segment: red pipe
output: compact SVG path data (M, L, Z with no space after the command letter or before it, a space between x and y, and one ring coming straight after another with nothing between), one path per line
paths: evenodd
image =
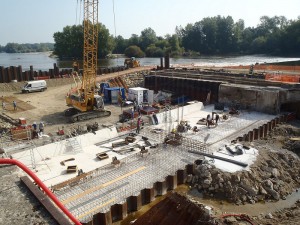
M47 195L47 196L51 198L54 203L62 210L69 219L75 223L75 225L82 225L80 221L69 212L68 210L59 200L47 187L31 170L22 163L20 161L12 159L0 159L0 164L7 164L16 165L29 175L39 186L41 188L42 188Z

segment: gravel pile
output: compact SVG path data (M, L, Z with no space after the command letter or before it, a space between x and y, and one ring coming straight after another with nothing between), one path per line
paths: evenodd
M207 160L203 160L200 164L196 166L195 175L189 175L188 181L201 192L211 197L215 196L226 199L237 204L254 203L268 199L275 199L273 200L285 199L288 194L292 193L295 189L300 187L300 160L291 155L270 152L266 155L262 155L258 158L259 163L252 167L250 171L243 171L232 173L224 172L212 165Z
M299 152L299 142L289 141L289 138L299 135L299 123L296 127L289 124L281 124L265 139L253 142L252 145L259 150L259 155L255 163L251 167L250 171L241 171L234 173L225 172L218 169L211 163L206 160L199 160L196 166L194 175L188 175L188 182L194 187L207 196L221 198L237 204L254 203L267 200L274 200L285 199L290 194L300 187L300 160L298 156L284 149L288 145L290 150Z

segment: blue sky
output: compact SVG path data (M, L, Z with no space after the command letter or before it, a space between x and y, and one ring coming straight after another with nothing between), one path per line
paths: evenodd
M232 16L234 20L243 19L246 26L257 26L260 17L266 15L271 17L284 15L287 19L296 19L300 14L300 0L184 0L114 0L115 5L116 27L116 34L128 38L133 34L139 35L143 29L150 27L155 31L158 36L163 36L167 34L173 34L177 25L185 26L189 23L195 23L205 17L211 17L219 15L224 16ZM80 7L80 0L1 0L0 27L0 45L5 45L9 42L24 43L54 42L53 38L53 34L58 31L62 31L63 27L70 25L79 24L80 12L76 8ZM103 23L110 31L111 34L115 35L113 18L113 0L99 0L99 22Z

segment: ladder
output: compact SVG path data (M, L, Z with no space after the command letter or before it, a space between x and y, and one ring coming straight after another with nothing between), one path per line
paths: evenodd
M81 152L83 151L81 144L79 143L77 135L78 135L75 129L73 131L69 130L69 137L70 138L66 139L66 147L65 151L69 153L72 152L72 153Z

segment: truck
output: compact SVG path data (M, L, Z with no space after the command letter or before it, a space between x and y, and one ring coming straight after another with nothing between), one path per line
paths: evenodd
M37 80L33 81L30 81L26 82L26 83L22 88L22 93L27 93L32 92L41 91L41 92L46 90L47 88L47 84L45 80Z

